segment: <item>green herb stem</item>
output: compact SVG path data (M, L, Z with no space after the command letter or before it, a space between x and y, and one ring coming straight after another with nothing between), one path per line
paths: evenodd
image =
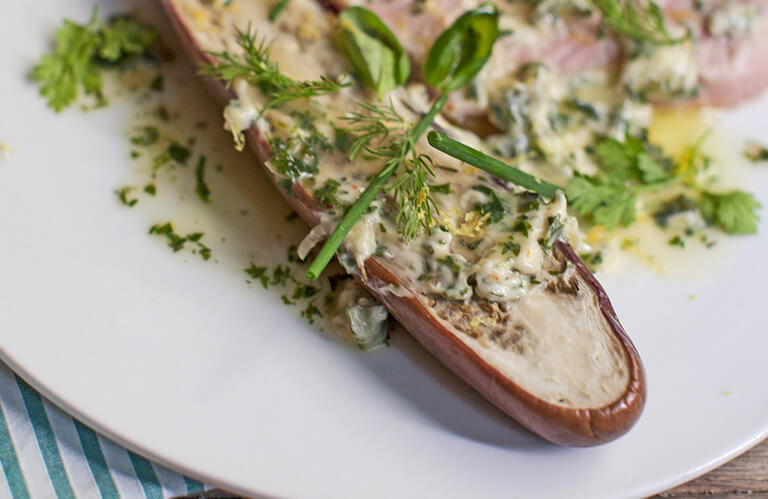
M558 190L565 190L555 185L547 182L509 165L478 150L456 141L441 133L433 131L428 134L428 140L431 145L442 152L473 166L492 174L505 181L511 182L524 188L530 190L550 199L554 198Z
M353 226L366 211L378 194L385 186L391 176L400 166L400 161L389 161L386 165L376 176L361 195L347 211L326 242L310 266L306 274L307 278L313 280L317 279L328 264ZM410 133L410 141L406 141L405 144L415 144L428 128L447 102L448 96L444 94L438 97L429 110L420 120ZM409 151L404 151L401 157L406 156Z

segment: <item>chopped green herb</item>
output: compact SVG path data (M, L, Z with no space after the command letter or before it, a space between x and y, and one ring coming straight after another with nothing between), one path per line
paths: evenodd
M749 160L753 162L764 162L768 161L768 148L765 147L753 142L751 142L746 145L744 152L744 156Z
M141 132L140 135L135 136L130 139L132 144L142 146L148 146L152 145L156 143L159 137L159 132L157 127L151 126L145 126L140 129Z
M285 286L289 280L293 282L297 282L296 281L291 274L290 268L286 266L278 265L273 271L272 279L270 284L276 285Z
M136 205L139 199L128 199L129 193L135 190L135 187L127 186L114 191L116 195L122 204L129 207L132 207Z
M268 16L269 21L272 22L276 21L278 17L287 6L290 0L278 0L269 11Z
M435 261L438 263L447 267L457 276L460 272L461 268L460 264L455 261L452 255L447 256L442 258L437 258Z
M299 137L293 137L287 140L282 139L274 136L270 141L270 145L272 149L272 155L269 161L281 174L292 179L317 173L318 155L318 144L303 140Z
M515 257L519 256L521 249L521 245L513 241L505 241L502 246L503 251L501 252L504 254L511 252Z
M155 117L164 122L166 122L170 121L170 113L165 105L160 105L155 109L154 114Z
M553 247L557 240L561 237L565 227L559 216L549 217L548 223L549 223L546 239L539 241L540 245L546 254L551 253Z
M528 217L526 215L522 215L518 217L515 223L511 228L511 231L521 233L526 237L528 237L529 233L532 228L532 224L528 221Z
M668 243L671 246L677 246L681 248L685 248L685 241L678 235L669 240Z
M147 194L152 195L150 196L155 196L157 192L156 185L154 184L148 184L144 187L143 191Z
M167 151L170 158L177 163L185 166L191 154L191 152L189 148L183 146L176 142L172 142L168 147Z
M314 300L307 305L307 307L301 312L301 316L306 319L309 324L314 324L315 320L315 317L323 317L323 315L318 308L314 304Z
M193 253L200 255L204 260L208 261L212 253L210 249L206 245L202 243L203 233L199 232L192 233L185 236L181 236L175 232L171 223L166 221L166 223L153 225L149 230L149 234L163 236L165 237L168 245L174 252L178 252L183 249L188 242L194 245Z
M697 204L688 197L684 195L681 195L663 204L653 215L655 222L661 227L665 227L668 225L670 218L681 213L698 209L697 208Z
M151 90L161 92L164 88L164 79L162 74L159 74L154 78L150 84L150 88Z
M498 196L494 190L484 185L478 185L471 188L488 196L489 201L485 203L476 205L474 209L483 214L489 214L489 223L496 223L502 220L509 212L509 208L506 202Z
M316 295L319 291L319 289L313 286L299 283L296 287L292 296L292 299L296 300L309 298Z
M451 194L454 192L451 188L451 186L448 182L443 184L435 185L430 185L429 188L430 192L442 194Z
M206 203L210 203L210 190L204 179L206 157L202 154L199 159L197 164L195 173L196 179L196 184L195 191L198 196L202 201Z
M244 268L244 272L252 278L260 281L264 289L268 289L269 282L269 277L267 274L267 267L258 267L252 263L251 266L245 269Z
M327 179L321 187L314 191L314 197L317 202L326 207L342 206L336 195L341 184L336 179Z
M459 242L460 244L470 250L475 250L483 241L483 239L479 239L470 243L466 242L466 240L462 239Z
M600 114L594 106L586 101L576 98L570 99L565 102L566 106L572 109L579 111L589 118L596 120L600 119Z

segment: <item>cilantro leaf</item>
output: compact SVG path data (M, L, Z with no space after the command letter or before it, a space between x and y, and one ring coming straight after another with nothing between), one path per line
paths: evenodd
M755 234L757 230L757 223L760 219L756 211L762 206L752 195L743 191L735 190L724 193L703 192L699 204L702 215L708 222L716 224L726 232L730 234Z

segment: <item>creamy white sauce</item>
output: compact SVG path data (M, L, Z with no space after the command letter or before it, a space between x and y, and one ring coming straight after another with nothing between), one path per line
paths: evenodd
M756 28L761 15L760 7L755 4L744 2L725 2L709 15L708 26L710 33L714 36L726 36L732 38L737 38L745 36L751 33Z
M693 95L699 84L699 69L695 53L695 46L691 41L681 43L650 48L644 50L627 64L623 70L622 81L632 93L650 96L688 96Z

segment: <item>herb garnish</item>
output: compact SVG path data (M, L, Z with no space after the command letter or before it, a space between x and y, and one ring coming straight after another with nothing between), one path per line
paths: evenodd
M688 150L683 162L677 164L645 140L630 136L622 143L612 139L607 139L598 144L595 154L601 168L599 173L592 177L577 175L568 183L567 195L572 207L582 216L590 216L595 223L611 229L618 225L627 226L635 220L637 199L640 194L647 191L657 191L666 187L676 186L684 188L690 197L688 201L678 198L667 203L657 214L657 219L664 225L672 210L682 211L689 202L694 204L708 223L717 225L728 234L751 234L756 232L758 216L756 212L760 205L751 194L736 190L724 193L711 192L697 183L698 168L707 163L700 150L704 135Z
M210 203L210 190L204 179L205 168L206 164L206 157L202 154L198 161L195 172L196 182L195 192L202 201L206 203Z
M185 236L181 236L175 232L171 223L167 222L163 224L155 224L149 230L149 234L154 235L164 236L168 245L174 252L178 252L184 248L187 243L192 243L195 248L192 252L200 255L203 260L209 260L211 254L211 249L201 242L205 233L199 232L191 233Z
M259 40L256 31L251 29L250 24L245 32L237 28L237 43L243 50L244 54L234 54L230 52L208 52L219 61L216 65L203 67L201 73L223 80L229 85L237 78L244 78L256 85L268 100L262 109L262 113L268 109L293 100L331 94L352 84L348 82L335 82L323 76L320 80L308 81L295 80L282 73L277 65L272 59L270 53L271 47L266 40Z
M406 52L390 29L370 10L363 7L350 7L341 12L338 18L339 27L336 39L338 45L352 66L357 76L365 86L375 91L379 99L388 92L404 84L408 79L410 72L410 62Z
M744 152L744 156L750 161L755 163L760 162L764 162L768 161L768 148L761 145L753 142L749 142L746 146Z
M465 12L437 40L430 51L425 69L425 78L439 93L428 112L414 125L408 124L396 111L393 106L362 105L363 112L351 115L347 120L351 125L350 133L357 137L350 148L350 158L353 159L362 152L385 160L384 167L372 180L362 194L347 211L310 266L306 277L315 280L330 261L351 228L366 211L382 189L393 191L393 200L397 213L396 223L405 240L412 238L422 229L430 230L433 225L432 211L438 209L431 197L427 178L433 176L431 158L415 151L415 144L430 126L447 102L448 93L470 83L489 58L498 33L499 12L493 4L484 4L476 9ZM395 75L397 61L391 60L388 70ZM356 61L366 61L360 54L353 54L350 59ZM371 11L366 17L375 16ZM353 50L360 46L349 46ZM456 44L466 44L463 48ZM379 88L368 86L374 90Z
M287 6L291 0L278 0L270 10L268 14L268 18L270 22L276 21L279 16L282 12Z
M540 179L484 153L450 138L446 135L432 130L428 135L428 140L431 146L459 160L488 172L503 180L513 183L550 199L554 197L559 187L555 185Z
M156 126L145 126L140 129L141 133L131 138L130 140L132 144L142 146L147 146L152 145L157 142L159 136L159 132Z
M133 207L138 203L138 199L129 199L128 197L129 193L135 190L135 188L131 186L126 186L114 191L116 195L122 204L129 207Z
M97 100L97 105L105 105L106 101L102 93L101 66L114 66L122 63L131 56L142 54L157 38L156 31L124 16L114 18L106 23L99 21L95 7L91 18L85 26L66 19L56 33L54 49L50 54L43 55L40 62L32 71L32 79L40 84L40 94L48 100L48 106L58 113L76 100L81 89L88 95L94 96Z
M637 41L655 45L666 45L680 43L687 37L673 38L666 29L663 14L660 7L652 0L592 0L593 4L600 10L603 16L603 22L614 31Z
M565 190L569 205L582 216L590 218L596 224L612 229L619 225L627 226L635 221L637 200L641 193L673 186L683 186L698 200L690 202L699 210L706 221L717 225L728 234L751 234L756 232L758 216L756 212L760 205L751 194L737 190L724 193L714 193L698 185L696 178L700 168L708 163L701 153L701 146L706 133L688 150L685 159L679 164L665 156L661 150L643 139L627 135L623 143L613 139L603 139L595 148L595 157L601 168L597 175L589 177L576 173ZM462 161L551 199L559 188L437 132L430 132L428 139L432 146ZM657 213L657 220L663 220L662 227L671 215L682 210L679 204L675 206L667 204Z

